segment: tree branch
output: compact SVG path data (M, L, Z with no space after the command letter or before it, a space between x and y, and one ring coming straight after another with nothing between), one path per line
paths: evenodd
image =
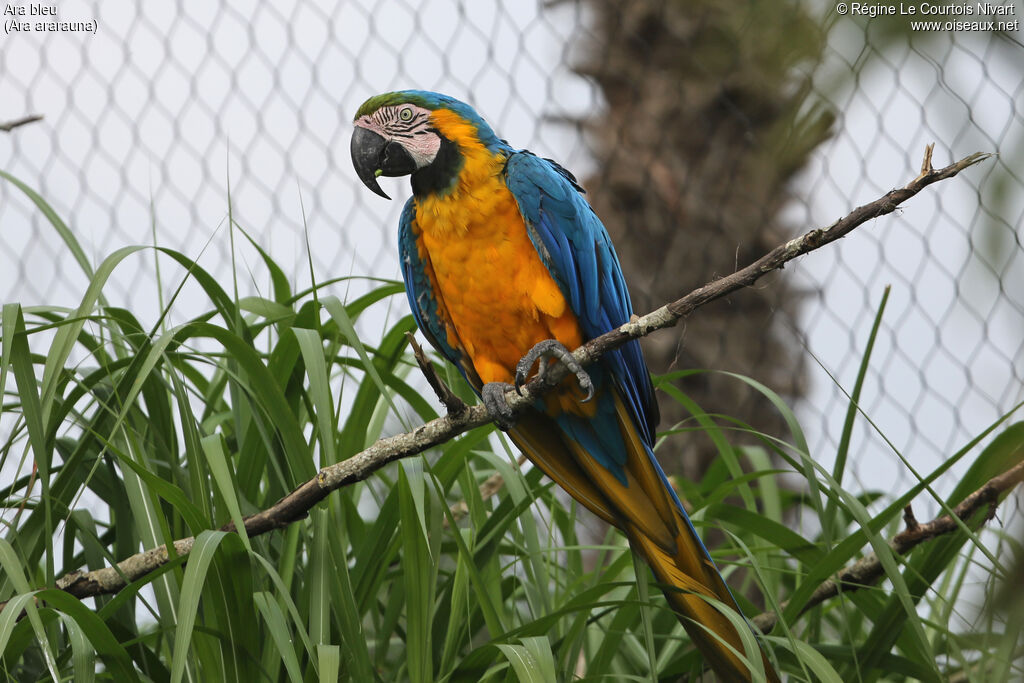
M931 150L929 146L919 175L904 187L892 190L874 201L857 208L848 215L823 229L816 229L777 247L750 265L693 291L679 299L588 342L573 353L582 366L592 363L607 352L659 329L672 326L699 307L754 283L764 275L807 253L839 239L871 219L888 214L932 183L955 176L961 171L987 158L988 154L976 153L937 171L931 167ZM381 439L366 449L342 462L321 469L317 476L301 485L268 509L247 517L244 522L246 532L251 537L284 527L307 516L309 510L334 490L364 480L391 462L419 453L491 421L482 404L450 412L408 432ZM166 547L162 546L132 556L114 566L88 572L72 572L56 581L56 587L80 598L114 593L170 561ZM557 385L567 372L559 363L541 378L534 378L523 387L521 395L511 390L505 395L510 408L516 412L522 411L546 391ZM191 537L173 542L177 555L187 555L194 541ZM234 523L227 523L222 530L235 531Z
M817 587L801 610L801 615L813 607L844 592L851 592L877 583L884 577L884 570L877 554L871 552ZM978 523L979 527L993 518L999 498L1024 481L1024 460L1010 469L991 479L953 508L953 512L960 521L967 522L983 509L987 508L984 518ZM907 528L895 536L888 544L896 554L905 555L917 545L961 529L960 525L951 515L944 515L924 524L918 523L907 505L905 513ZM778 617L776 612L765 612L752 618L751 622L764 632L770 631L776 625ZM785 608L785 602L779 606Z
M406 332L406 336L418 365L439 400L446 408L448 415L460 415L468 408L467 404L450 389L438 375L433 365L421 348L412 332Z
M0 123L0 131L5 132L10 132L15 128L35 122L43 119L43 115L31 115L3 123Z

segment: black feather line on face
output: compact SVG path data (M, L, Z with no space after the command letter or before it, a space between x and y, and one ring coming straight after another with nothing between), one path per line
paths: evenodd
M414 197L425 197L429 195L436 195L443 196L452 190L456 184L464 163L464 158L457 146L434 129L429 130L433 133L438 135L441 141L436 157L429 165L410 175Z

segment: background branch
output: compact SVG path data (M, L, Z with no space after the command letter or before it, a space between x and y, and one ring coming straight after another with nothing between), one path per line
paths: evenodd
M43 115L30 115L24 117L3 123L0 123L0 131L9 132L18 127L32 123L43 119Z
M801 614L842 592L850 592L877 584L885 574L877 554L871 552L817 587L801 610ZM987 506L985 517L978 523L979 527L993 518L1000 497L1024 481L1024 461L991 479L952 509L959 521L967 522ZM951 515L944 515L924 524L918 523L911 513L906 519L908 528L898 534L888 544L897 554L905 555L917 545L961 529L960 525ZM770 631L778 621L777 612L766 612L751 618L752 622L764 632ZM779 606L785 608L785 602Z
M857 208L848 215L823 229L816 229L777 247L750 265L693 291L679 299L588 342L573 353L582 365L590 364L609 351L655 330L671 326L699 307L754 283L765 274L781 268L795 258L839 239L871 219L888 214L930 184L953 176L991 155L976 153L939 170L932 169L930 145L919 175L904 187L892 190L874 201ZM336 489L364 480L389 463L424 451L491 421L483 405L476 405L435 419L408 432L381 439L363 451L341 462L322 469L317 476L304 483L269 508L246 518L243 524L250 538L284 527L307 516L309 510ZM73 572L57 580L56 587L80 598L114 593L170 561L165 545L129 557L114 566L88 572ZM518 413L565 377L565 368L558 364L541 379L535 378L525 385L521 395L511 390L506 396L510 408ZM191 537L173 542L177 555L187 555L195 540ZM227 523L222 530L235 531L234 523Z

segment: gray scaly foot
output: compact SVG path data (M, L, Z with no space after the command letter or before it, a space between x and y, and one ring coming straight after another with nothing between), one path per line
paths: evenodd
M557 340L549 339L537 343L517 364L515 380L515 387L518 392L526 382L530 372L536 363L541 360L537 376L543 378L548 368L548 360L554 359L562 363L571 372L575 375L581 389L587 393L582 402L589 402L594 397L594 388L592 380L568 349Z
M505 393L514 388L513 385L503 382L491 382L483 385L481 392L481 399L490 417L502 431L507 431L515 425L515 415L509 406L505 398Z

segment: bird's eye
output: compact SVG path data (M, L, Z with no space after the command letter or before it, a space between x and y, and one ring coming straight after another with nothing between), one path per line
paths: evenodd
M413 117L413 111L411 107L407 107L400 109L398 115L400 120L404 122L410 121Z

